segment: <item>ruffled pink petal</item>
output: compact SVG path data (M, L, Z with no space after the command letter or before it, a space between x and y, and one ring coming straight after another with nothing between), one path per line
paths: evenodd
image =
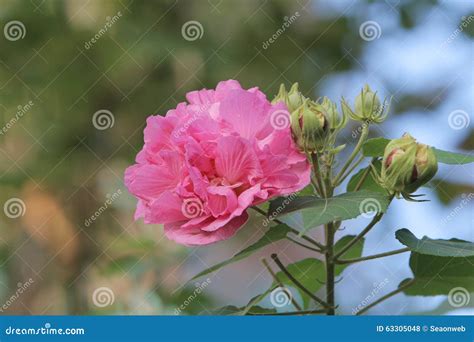
M225 179L230 183L234 183L245 180L248 180L261 175L261 171L260 164L257 157L250 144L245 140L239 137L231 136L223 137L218 140L217 145L215 164L217 175Z
M198 227L188 228L182 228L180 224L177 223L173 224L165 224L164 227L166 236L170 239L187 246L193 246L206 245L227 239L234 235L246 222L248 219L248 214L244 212L241 216L234 218L225 225L220 228L220 229L210 232L205 231Z

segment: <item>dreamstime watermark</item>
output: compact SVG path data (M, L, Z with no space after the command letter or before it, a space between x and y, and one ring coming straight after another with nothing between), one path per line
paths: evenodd
M448 117L448 123L450 127L451 128L455 130L460 130L466 128L470 125L470 119L469 115L466 111L457 109L451 112Z
M179 315L188 306L203 292L206 287L208 287L211 282L211 278L207 278L204 282L200 283L197 283L195 288L193 292L189 295L179 307L175 308L174 313L175 315Z
M26 28L24 24L20 21L16 20L15 20L8 22L4 27L4 35L7 40L12 41L16 41L22 39L26 36Z
M362 39L366 41L372 41L377 39L380 38L381 34L382 34L382 30L378 22L374 21L367 21L363 23L362 23L359 28L359 34Z
M0 130L0 135L3 135L19 121L34 105L34 101L29 101L24 105L19 105L17 108L17 112L16 112L14 117L9 120Z
M467 17L463 16L461 19L461 23L458 26L448 38L442 45L450 44L451 42L457 38L459 34L463 32L473 21L474 23L474 15L471 15Z
M207 112L204 108L199 108L199 110L191 116L191 118L186 121L183 125L181 125L179 129L174 131L173 134L174 138L178 138L186 133L186 132L191 125L193 123L201 117Z
M86 50L90 49L102 36L106 34L109 29L122 17L122 15L121 11L118 11L117 14L113 15L112 17L108 16L106 18L106 22L103 26L89 41L83 43Z
M268 226L272 221L276 219L281 212L294 200L298 197L299 192L294 192L296 193L291 194L285 198L277 208L270 213L269 213L268 217L264 219L262 223L264 227Z
M10 198L5 202L3 207L5 215L10 218L14 219L24 215L26 211L26 206L24 202L24 201L19 198Z
M291 126L291 122L290 113L286 110L281 109L273 112L272 113L270 117L270 122L272 127L277 130L281 130L286 129Z
M371 303L372 301L378 294L389 282L389 281L386 277L384 280L379 283L375 283L374 282L372 291L369 293L359 305L352 309L352 314L355 315L365 307Z
M0 308L0 312L4 312L6 310L24 293L34 282L33 278L29 278L26 282L22 283L20 281L17 285L17 289L14 294L9 297L6 301Z
M114 293L111 288L105 287L100 287L96 289L95 289L92 295L92 301L94 305L100 308L101 308L112 305L115 301L115 297Z
M110 111L105 109L101 109L94 113L93 117L92 118L92 122L94 127L99 130L105 130L114 126L115 120L113 113Z
M279 38L300 16L300 14L297 10L294 14L289 17L287 16L284 17L284 21L280 28L277 29L273 35L262 44L262 48L265 50Z
M122 192L119 188L117 191L112 194L108 194L106 195L107 199L90 217L86 219L84 224L87 228L88 227L105 211L111 206L114 201L122 195Z
M468 290L466 288L462 287L455 287L450 290L448 294L448 303L453 307L457 308L461 307L466 306L469 304L470 300L470 294Z
M279 308L284 307L292 303L292 294L290 290L284 287L276 287L270 294L270 301L273 306Z
M50 323L45 323L43 327L36 328L26 327L18 328L10 326L5 329L5 334L8 335L85 335L85 328L56 328L52 327Z
M185 199L184 200L181 207L182 214L186 217L186 218L191 219L198 217L202 214L203 210L203 205L200 199L196 197Z
M442 221L445 225L448 221L449 222L461 212L474 198L474 193L470 193L466 194L462 194L461 197L462 199L460 203L452 210L451 211Z
M199 21L192 20L183 24L181 29L181 33L183 38L188 41L194 41L202 38L204 33L204 29L202 25Z
M381 208L381 204L377 199L373 198L366 198L360 203L359 207L359 211L363 217L367 218L371 218L381 211L382 207Z

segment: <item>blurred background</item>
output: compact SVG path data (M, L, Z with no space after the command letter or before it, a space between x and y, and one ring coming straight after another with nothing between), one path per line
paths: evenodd
M228 258L261 235L261 219L254 218L232 239L209 247L185 248L163 238L162 227L132 221L136 201L123 186L123 173L143 144L143 129L148 115L163 114L183 101L187 91L213 87L221 80L238 79L245 88L257 86L272 98L281 83L299 82L302 92L315 98L325 95L336 101L342 96L352 101L365 82L384 96L394 95L391 117L373 133L395 138L408 131L422 142L453 151L472 151L474 143L473 117L474 101L474 1L378 1L238 0L166 1L122 0L111 1L41 0L20 1L2 0L0 11L0 164L0 261L0 314L177 314L208 314L215 308L228 304L240 306L269 287L271 280L258 259L284 249L284 263L298 260L307 255L284 241L195 283L187 281L195 274L213 264ZM456 237L473 241L473 164L454 167L441 166L433 187L423 189L432 202L413 204L397 200L381 225L369 235L363 252L367 255L401 247L392 234L399 228L410 228L418 237L447 238ZM395 289L401 281L411 275L406 254L347 267L336 287L339 314L349 314L368 297L372 300ZM401 294L370 310L368 314L473 314L474 300L459 308L450 306L445 297L408 297ZM361 127L348 126L342 142L354 146ZM350 220L340 236L359 231L366 219ZM189 300L199 286L201 294Z

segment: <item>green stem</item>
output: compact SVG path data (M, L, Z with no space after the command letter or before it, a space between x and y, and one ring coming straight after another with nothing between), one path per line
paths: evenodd
M363 230L339 251L334 255L334 259L336 260L346 253L349 249L365 236L375 225L379 222L383 215L383 213L378 213L372 220Z
M323 254L324 252L323 250L314 248L310 246L308 246L288 236L286 236L286 240L287 239L292 242L300 246L315 252Z
M293 284L307 294L308 296L327 309L331 309L328 304L321 299L315 295L303 285L295 278L293 276L286 268L279 259L277 255L278 254L272 254L271 257L280 269L288 278Z
M403 291L407 288L414 284L414 279L412 279L404 285L393 291L382 297L364 308L358 312L357 313L356 315L360 315L364 313L373 307L391 297Z
M363 261L369 260L386 257L387 256L395 255L403 253L410 251L410 249L408 248L402 248L395 250L391 251L372 255L358 258L348 259L343 259L335 260L336 265L337 264L351 264Z
M369 131L369 125L365 124L362 129L361 135L359 139L357 144L349 157L337 175L333 181L333 186L340 183L340 179L345 172L349 167L359 152L368 135Z
M326 301L330 308L327 314L330 315L335 315L335 266L333 254L334 254L334 239L335 231L333 221L325 225L326 239L326 245L327 247L325 257L326 263Z
M278 286L283 288L285 287L283 283L279 280L276 274L271 268L266 260L267 259L262 258L261 261L264 266L271 275L275 282L276 284L277 282ZM302 309L293 297L291 297L291 301L296 310L301 311Z
M313 172L314 172L318 187L320 191L320 195L323 197L327 197L326 191L321 175L322 175L322 171L320 167L319 158L318 154L317 153L313 153L311 154L311 158L313 165Z
M335 187L341 184L360 164L365 158L365 156L361 155L359 158L350 168L339 180L337 184L334 185Z
M318 242L305 235L301 237L308 242L319 248L319 249L324 250L325 246ZM287 226L293 234L298 235L301 233L295 229L290 227L283 222L277 219L276 219L271 220L278 224L283 224ZM268 214L263 210L255 206L253 206L249 208L251 208L265 217L268 217Z
M372 166L377 159L378 158L373 158L371 162L367 168L362 175L357 184L355 187L354 191L358 191L361 187L369 174L370 174Z

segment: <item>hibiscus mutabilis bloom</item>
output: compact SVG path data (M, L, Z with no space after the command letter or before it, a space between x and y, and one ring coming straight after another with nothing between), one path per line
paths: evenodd
M256 88L246 90L235 80L219 82L215 90L204 90L189 92L186 97L189 103L181 103L164 117L158 115L149 117L144 132L144 146L136 158L136 163L125 171L125 183L130 192L138 198L138 202L135 219L143 217L146 224L164 224L166 237L185 245L205 245L232 237L248 218L247 209L277 196L290 194L303 188L310 182L310 167L305 155L298 150L291 137L289 115L285 103L271 104L263 93Z

